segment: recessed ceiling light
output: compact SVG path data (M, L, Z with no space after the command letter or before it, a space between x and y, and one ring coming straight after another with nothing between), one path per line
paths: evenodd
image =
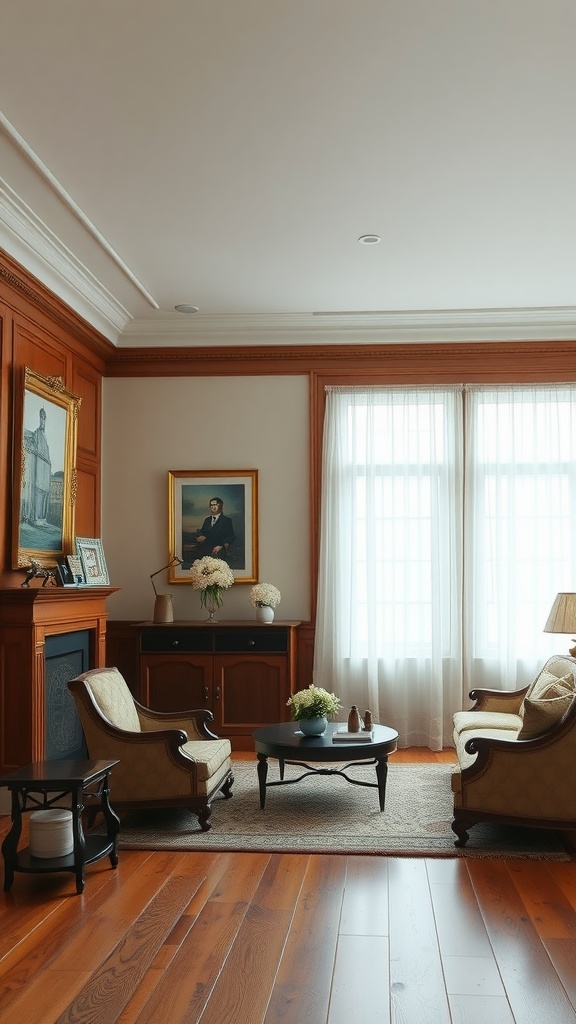
M381 237L376 234L366 234L359 237L358 240L361 244L370 245L378 244L381 241Z
M194 314L199 312L199 308L197 306L190 304L179 304L174 307L176 311L185 314Z

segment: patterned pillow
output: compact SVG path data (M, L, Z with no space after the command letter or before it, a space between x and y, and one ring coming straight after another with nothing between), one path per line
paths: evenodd
M518 735L518 739L530 739L548 731L561 720L564 714L571 705L575 697L574 691L570 691L561 695L543 696L534 698L526 697L524 701L524 710L523 725ZM550 689L554 688L552 683Z
M525 696L524 700L538 698L544 696L548 697L561 696L568 692L574 692L575 688L575 680L572 673L559 677L544 669L536 678L530 686Z

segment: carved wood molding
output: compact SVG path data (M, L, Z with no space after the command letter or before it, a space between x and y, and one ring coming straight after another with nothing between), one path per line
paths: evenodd
M429 379L428 374L433 373L452 379L473 372L487 379L496 379L497 374L530 375L531 379L576 380L576 340L418 343L356 345L251 346L212 348L150 348L116 349L110 354L105 374L112 377L151 376L257 375L301 373L344 373L353 377L381 372L392 377L402 376Z
M30 275L4 252L0 249L0 285L3 284L44 314L51 322L59 325L65 332L101 358L107 359L113 346L62 301ZM4 301L8 302L8 298L3 295Z

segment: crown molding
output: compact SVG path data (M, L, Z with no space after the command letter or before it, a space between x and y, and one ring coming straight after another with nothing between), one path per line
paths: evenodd
M345 311L320 311L305 313L202 313L187 315L160 311L128 268L122 264L120 268L154 308L144 317L134 317L6 182L0 177L0 247L111 343L119 348L190 347L209 346L215 348L272 345L279 346L462 342L471 341L576 340L576 306L437 310ZM101 251L107 252L105 240L100 240ZM115 267L120 261L115 254Z
M116 343L120 334L130 321L130 314L123 306L32 210L16 194L4 180L0 179L0 246L14 258L25 269L82 317L111 342Z
M195 314L191 316L159 316L152 314L149 318L133 319L119 337L118 347L210 346L215 347L242 345L375 344L479 341L576 340L576 307L527 308L456 310L427 310L375 312L248 314Z

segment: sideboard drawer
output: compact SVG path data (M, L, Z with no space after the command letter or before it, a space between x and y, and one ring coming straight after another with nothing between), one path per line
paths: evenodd
M215 651L219 653L286 653L288 649L288 630L281 627L265 627L258 629L241 630L227 629L221 633L215 632Z
M200 652L211 653L213 649L212 638L210 631L191 629L152 628L154 629L143 630L140 635L142 653L183 652Z

